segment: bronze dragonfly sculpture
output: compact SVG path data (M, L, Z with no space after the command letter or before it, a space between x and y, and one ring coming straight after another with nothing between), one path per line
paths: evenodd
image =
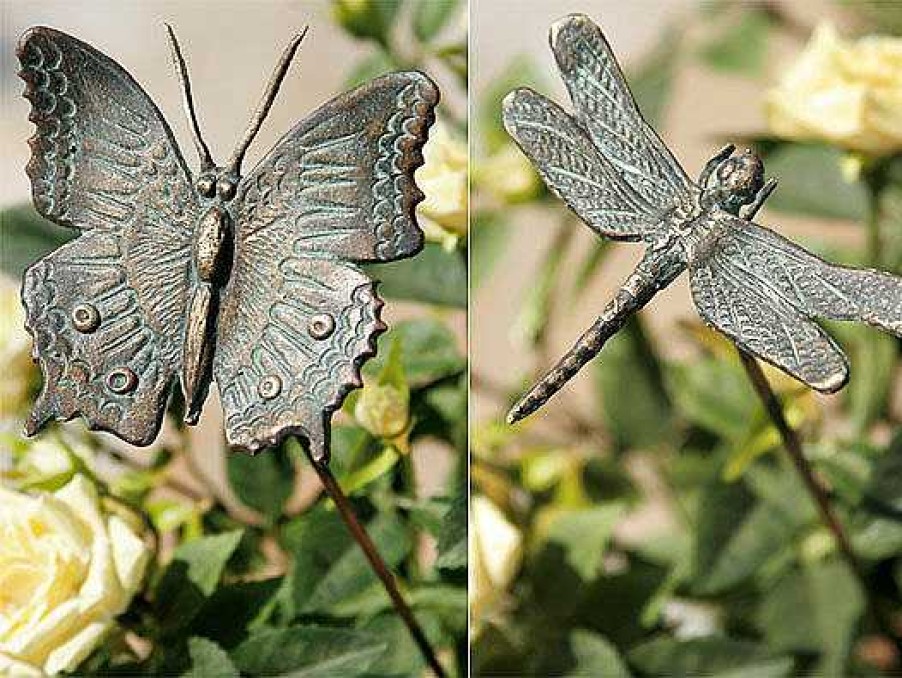
M741 350L762 359L821 392L832 393L845 386L850 374L844 352L814 319L861 321L902 337L902 278L884 272L843 267L829 263L752 220L777 183L773 178L765 183L762 159L750 151L734 155L734 145L728 145L707 162L697 182L692 182L651 126L643 119L614 55L600 28L584 15L572 15L554 24L550 33L551 48L575 109L572 115L542 95L524 87L509 94L503 103L504 126L536 167L548 187L597 234L617 240L643 242L646 246L644 257L594 323L556 365L514 405L507 418L512 424L538 409L599 352L632 315L688 268L693 301L705 322L731 339Z
M119 64L84 42L52 28L36 27L25 33L17 50L35 129L28 169L36 210L46 218L80 232L78 237L33 265L24 276L23 300L45 382L25 430L32 435L47 421L83 415L91 428L111 432L131 443L145 446L156 438L173 384L180 377L188 422L195 424L214 378L225 410L227 441L254 453L296 433L307 439L315 460L328 460L330 419L349 390L360 385L360 364L375 352L375 337L384 330L375 285L355 262L387 262L417 254L424 240L413 211L423 196L413 181L439 96L436 86L421 72L399 72L380 77L326 103L288 132L250 173L242 177L242 159L268 113L305 33L298 34L285 50L240 143L224 165L216 164L200 132L185 63L171 27L167 29L200 166L196 176L188 169L165 119L146 93Z

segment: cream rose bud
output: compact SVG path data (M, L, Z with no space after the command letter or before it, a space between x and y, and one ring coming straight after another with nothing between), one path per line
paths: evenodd
M865 37L856 41L843 41L829 24L822 24L814 32L812 38L799 59L786 73L776 88L770 91L766 100L766 114L770 128L778 136L798 140L822 140L846 149L877 155L902 150L902 39L878 36Z
M481 630L483 618L491 615L491 611L519 571L523 555L523 538L520 532L488 498L479 495L471 500L469 518L470 523L469 560L470 583L468 593L475 634Z
M29 405L28 394L29 383L35 368L31 359L31 340L24 327L24 318L17 284L6 278L0 276L0 335L0 364L3 370L3 376L0 380L0 418L14 418L26 412Z
M436 223L443 229L458 235L464 235L467 230L468 192L468 150L465 141L452 134L446 126L437 122L424 149L424 165L416 172L416 180L425 197L418 210L420 215Z
M126 609L143 578L151 553L141 538L121 517L103 513L96 489L84 476L76 475L67 485L53 493L31 496L0 487L0 675L54 674L75 669L91 652L114 623L114 618Z

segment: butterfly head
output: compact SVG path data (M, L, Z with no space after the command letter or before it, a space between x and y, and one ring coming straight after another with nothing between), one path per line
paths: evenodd
M763 163L758 155L747 149L744 153L728 157L721 161L710 177L705 191L712 203L717 204L731 212L753 202L755 197L764 185L764 167Z
M229 202L235 197L239 178L235 173L228 169L211 167L210 169L203 171L195 181L195 188L201 197L212 200L217 197L223 202Z

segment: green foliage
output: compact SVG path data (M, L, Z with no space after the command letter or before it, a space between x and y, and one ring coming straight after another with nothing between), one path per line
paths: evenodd
M0 214L0 271L16 279L20 278L27 267L57 247L65 243L73 236L75 232L56 226L44 219L29 205L3 210Z
M429 243L418 256L398 262L366 266L367 272L380 282L380 292L389 298L409 300L461 308L467 308L467 283L466 260L459 251L448 251L439 245Z
M750 6L739 11L737 17L732 17L721 30L718 35L701 49L700 56L709 66L719 71L755 77L763 74L772 21L766 10Z

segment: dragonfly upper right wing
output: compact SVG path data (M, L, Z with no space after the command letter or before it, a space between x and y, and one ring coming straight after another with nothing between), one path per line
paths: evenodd
M902 278L878 271L849 268L830 264L774 232L749 221L718 211L714 218L724 222L726 227L720 240L710 253L690 263L691 288L696 305L703 318L748 351L786 371L821 392L836 392L848 381L848 365L842 350L812 319L817 318L865 322L902 337Z
M643 119L616 59L600 28L586 16L577 14L566 17L552 25L550 37L551 47L574 106L576 119L589 135L601 154L616 168L623 179L650 204L663 208L673 205L678 198L691 190L692 182L652 127Z

